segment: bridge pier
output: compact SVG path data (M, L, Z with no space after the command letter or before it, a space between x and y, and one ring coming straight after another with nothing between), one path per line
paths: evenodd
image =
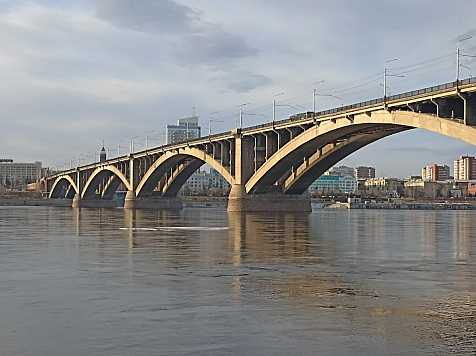
M307 192L301 195L284 194L280 192L272 192L264 194L246 194L244 185L236 184L232 186L228 200L228 205L227 210L230 212L312 212L310 194Z
M80 195L79 194L75 194L75 195L72 202L72 207L75 208L113 208L117 207L117 202L116 200L112 200L90 199L81 199Z
M125 198L124 209L168 209L179 210L183 208L182 199L177 197L173 198L153 197L141 198L137 198L136 194L132 191L128 191Z

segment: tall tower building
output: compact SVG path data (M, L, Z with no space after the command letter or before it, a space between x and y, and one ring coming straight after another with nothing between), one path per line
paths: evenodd
M459 159L454 161L454 180L471 180L476 179L476 158L469 156L463 156Z
M199 115L193 115L193 116L181 119L179 119L177 125L166 125L166 143L171 144L183 142L201 137L201 128L198 124Z

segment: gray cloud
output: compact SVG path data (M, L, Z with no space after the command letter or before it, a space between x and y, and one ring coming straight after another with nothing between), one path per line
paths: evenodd
M136 0L90 0L94 3L97 17L110 23L120 28L135 30L155 34L181 34L193 32L194 23L197 19L198 15L196 11L189 7L179 4L172 0L141 0L139 4Z
M225 64L243 58L257 55L258 50L249 46L246 42L245 37L231 33L216 25L206 23L202 18L199 10L179 4L172 0L142 0L139 7L136 0L91 0L95 6L97 17L117 27L141 32L153 35L167 47L172 58L182 65L208 65L214 67L221 67Z
M240 92L249 92L257 88L268 85L272 83L272 79L266 76L260 75L245 71L233 73L222 76L214 79L224 82L227 87L227 91Z
M174 58L184 64L211 64L220 66L244 57L256 56L258 51L248 46L243 36L235 35L220 29L216 29L213 31L208 31L204 33L188 35L181 38L172 51Z

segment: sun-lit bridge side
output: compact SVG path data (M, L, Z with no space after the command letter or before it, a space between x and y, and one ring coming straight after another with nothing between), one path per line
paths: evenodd
M120 170L113 166L104 166L96 169L89 177L83 188L81 195L82 200L100 199L104 197L102 193L105 189L106 185L110 184L109 181L113 178L119 180L119 184L122 183L128 191L131 189L129 182L124 175Z
M58 177L54 182L49 195L49 198L66 198L71 195L71 191L74 196L78 191L76 183L72 180L70 176L66 175L67 176Z
M208 164L221 174L231 185L228 210L233 211L310 211L310 201L307 191L308 186L326 170L348 155L376 141L393 134L415 128L428 130L475 144L476 137L476 80L471 79L455 83L450 83L316 113L308 112L292 116L288 119L201 138L191 141L159 147L58 173L39 182L52 198L70 197L76 192L76 206L97 206L110 202L117 189L127 190L125 208L181 208L180 189L186 180L203 164Z

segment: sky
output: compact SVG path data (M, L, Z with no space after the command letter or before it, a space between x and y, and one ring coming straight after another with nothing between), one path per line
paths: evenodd
M137 150L144 149L146 135L149 147L162 145L164 127L195 112L199 116L203 134L207 134L212 112L212 134L234 129L237 106L246 103L242 126L251 126L272 120L272 99L277 101L276 120L285 119L302 107L312 111L312 90L315 82L317 111L382 97L384 63L388 69L387 87L390 95L453 81L456 77L456 45L459 40L475 36L460 43L463 53L476 55L476 13L474 0L402 0L396 1L356 0L239 0L46 0L40 1L0 0L0 158L13 158L15 162L43 161L43 166L63 168L91 162L104 143L110 157L127 153L132 140ZM413 130L380 140L349 156L337 165L375 166L377 176L404 177L421 174L421 168L433 164L446 164L453 168L453 160L462 155L476 155L476 147L458 140L421 130ZM476 57L461 57L460 79L469 77L476 68Z

